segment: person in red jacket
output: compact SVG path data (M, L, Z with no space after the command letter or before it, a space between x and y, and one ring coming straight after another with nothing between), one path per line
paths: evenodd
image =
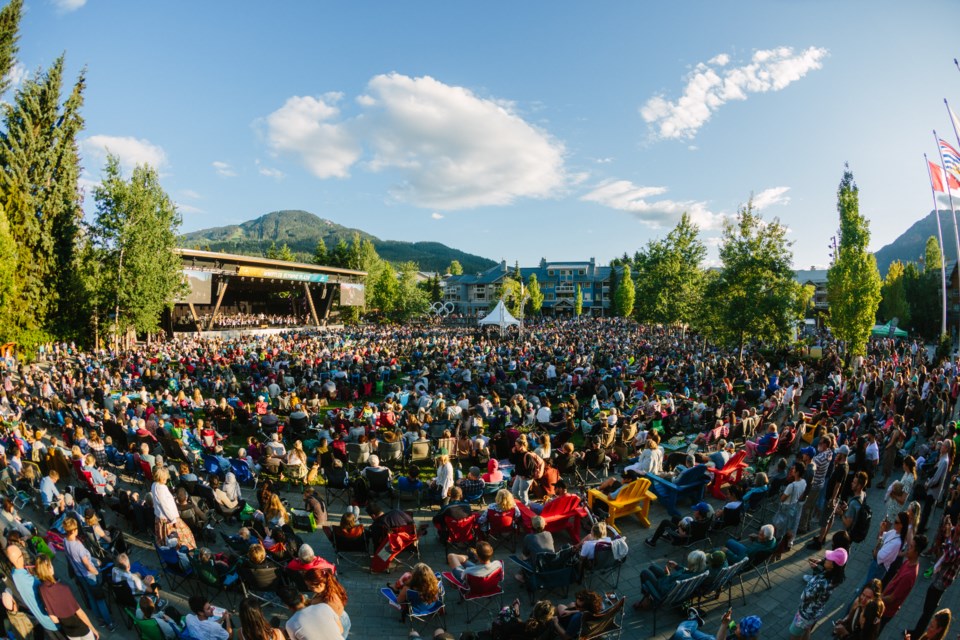
M316 568L322 570L329 570L336 573L336 567L324 558L316 555L312 548L308 544L304 544L299 547L298 556L290 561L287 566L288 570L302 572Z
M897 613L911 592L917 580L919 569L919 558L927 545L927 538L922 535L916 535L912 541L907 545L906 557L895 575L883 590L883 597L884 609L881 619L880 628L881 632Z

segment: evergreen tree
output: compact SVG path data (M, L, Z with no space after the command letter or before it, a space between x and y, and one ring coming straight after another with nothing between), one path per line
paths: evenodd
M334 248L330 262L330 266L341 268L349 268L350 258L350 248L345 239L340 238Z
M11 73L16 63L16 58L18 51L19 25L22 14L22 0L11 0L0 12L0 95L4 94L9 88L11 83Z
M788 341L797 320L801 317L803 290L793 277L791 244L786 240L787 229L776 219L766 223L754 209L752 199L738 211L736 221L725 221L720 249L721 269L715 276L709 278L702 307L705 315L701 320L703 330L716 340L738 346L742 357L744 347L750 339L780 345Z
M77 237L81 216L81 196L78 186L79 169L76 136L83 126L80 112L85 81L82 73L65 103L60 105L64 59L60 56L48 70L26 80L5 110L3 131L0 138L0 204L7 216L12 236L18 247L16 275L18 295L14 302L11 314L21 341L26 343L23 331L37 338L39 332L59 331L70 321L78 317L67 294L71 291Z
M313 264L322 266L327 265L329 258L327 248L323 238L320 238L317 243L312 259Z
M438 275L434 274L421 283L418 283L418 287L423 291L427 298L429 304L442 301L443 295L442 288L440 284L440 279Z
M904 265L902 281L909 312L909 322L901 321L900 326L917 333L929 340L934 340L939 337L941 327L942 309L941 275L938 269L921 271L915 263L909 262Z
M614 296L614 315L622 317L630 317L633 312L636 292L630 265L624 265L622 273L617 281L617 286Z
M461 263L457 260L452 260L448 267L447 272L451 275L463 275L463 269Z
M869 222L859 211L859 192L852 173L847 165L838 189L837 206L840 218L840 233L837 257L828 272L828 290L829 313L826 322L836 337L845 342L848 354L852 356L864 354L880 301L881 281L874 255L867 250L870 237Z
M583 296L580 283L576 285L576 290L574 308L574 313L578 319L582 314L583 308Z
M283 243L277 252L277 256L275 259L283 261L292 262L296 262L296 257L292 251L286 243Z
M535 273L532 272L528 280L527 289L528 300L530 308L532 314L539 315L541 311L544 299L544 295L540 289L537 277Z
M275 241L271 241L271 243L265 253L265 258L273 260L278 260L280 253Z
M637 294L636 317L643 322L686 325L692 322L701 304L703 285L703 270L700 266L706 256L706 248L699 239L699 229L691 220L688 214L684 213L675 228L663 239L649 242L646 248L634 257L637 268Z
M6 342L14 338L14 324L11 312L17 295L16 279L17 259L18 248L10 231L6 216L0 208L0 256L4 256L0 261L0 343Z
M144 165L136 166L129 181L123 178L118 157L110 155L108 159L101 184L95 189L96 215L90 234L102 272L96 287L99 296L114 313L114 331L117 339L129 326L143 333L157 332L161 313L184 288L180 258L174 252L181 218L173 202L160 186L158 173L154 168Z
M938 240L935 236L930 236L926 243L924 257L924 267L925 271L940 270L942 266L943 256Z
M898 260L891 264L881 289L880 318L887 323L896 317L902 326L908 326L910 319L910 311L906 295L904 274L905 270L903 263Z

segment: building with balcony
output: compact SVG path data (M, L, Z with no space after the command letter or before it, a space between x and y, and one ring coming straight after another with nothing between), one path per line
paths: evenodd
M611 267L596 266L595 258L588 261L547 262L544 258L537 267L520 267L520 274L525 285L532 274L536 274L540 289L544 296L542 313L546 315L570 315L574 313L577 285L581 289L583 300L582 311L584 315L602 316L609 310L611 301L610 281ZM483 315L495 303L504 278L514 275L516 268L507 266L506 260L481 273L445 277L441 282L444 292L443 301L452 303L460 314L471 316Z

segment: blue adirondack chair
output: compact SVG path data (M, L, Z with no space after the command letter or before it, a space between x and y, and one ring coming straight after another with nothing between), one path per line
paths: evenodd
M705 488L710 481L706 465L698 464L682 472L675 482L670 481L652 474L645 476L652 481L651 489L657 496L658 500L668 511L671 516L681 517L682 515L677 507L680 498L687 498L692 505L702 500Z

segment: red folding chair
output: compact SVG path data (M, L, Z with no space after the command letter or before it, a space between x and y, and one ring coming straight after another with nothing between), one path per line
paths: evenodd
M444 542L445 546L445 551L448 552L451 546L465 549L476 542L478 528L477 523L478 513L472 513L465 518L459 519L454 519L449 516L445 516L443 521L446 534Z
M487 511L487 522L489 526L486 531L481 531L481 536L492 545L496 548L502 544L509 544L511 552L516 552L518 533L518 523L514 516L514 512L502 512L491 509Z
M497 611L502 605L504 570L502 565L493 573L484 577L466 574L463 581L458 580L452 572L445 572L441 575L456 588L460 595L460 602L465 603L467 612L466 623L471 622L478 614L489 609L492 604L497 604ZM476 603L476 609L472 616L470 612L470 603Z

